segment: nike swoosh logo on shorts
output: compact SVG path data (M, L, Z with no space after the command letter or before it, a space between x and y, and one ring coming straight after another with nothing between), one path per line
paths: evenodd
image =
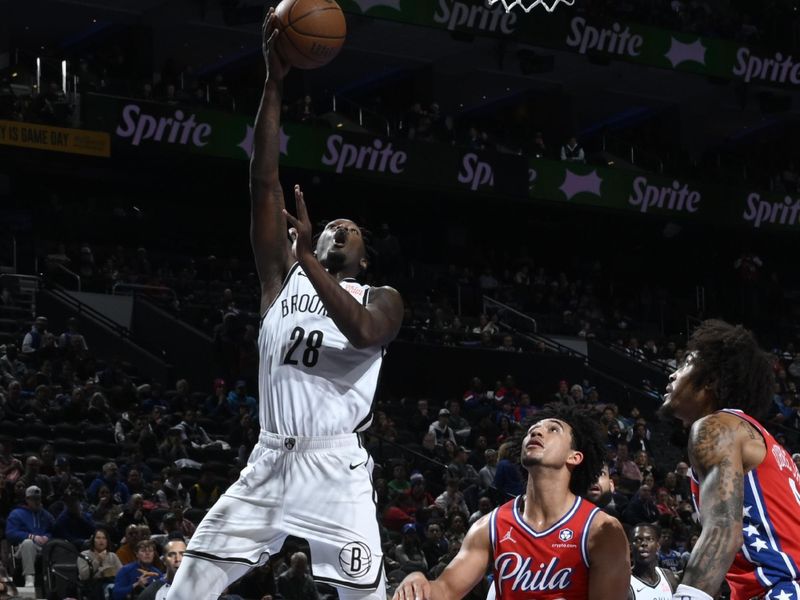
M355 465L350 464L349 466L350 470L354 470L359 467L365 464L366 463L362 462Z

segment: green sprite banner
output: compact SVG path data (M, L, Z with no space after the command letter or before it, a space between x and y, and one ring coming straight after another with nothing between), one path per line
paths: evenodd
M703 75L776 86L800 86L800 63L787 53L764 51L729 41L670 31L636 24L579 15L570 7L562 6L552 14L537 10L527 14L520 11L505 12L500 4L490 7L482 0L340 0L341 8L350 13L458 32L511 38L528 44L628 61L645 65L695 73Z
M692 220L718 225L770 228L800 231L800 198L694 182L637 172L523 157L433 143L418 142L285 122L280 131L281 165L373 181L377 185L405 186L475 196L500 196L529 201L545 201L622 211L637 215ZM109 96L88 95L83 106L87 126L110 134L114 156L141 153L164 156L165 160L179 160L192 155L248 160L253 145L253 131L250 118L216 111L174 106Z

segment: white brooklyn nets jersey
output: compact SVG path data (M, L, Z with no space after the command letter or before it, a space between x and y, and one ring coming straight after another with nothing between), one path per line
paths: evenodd
M283 435L310 437L337 435L361 431L370 426L372 406L382 362L383 350L381 346L359 349L352 346L331 319L311 282L296 262L290 270L279 293L262 318L258 341L260 356L259 381L259 417L262 430ZM365 306L369 298L369 286L364 286L353 280L343 280L340 285Z
M657 583L652 586L631 574L631 579L630 584L634 600L672 600L673 596L673 590L662 568L656 566L656 573L658 577Z

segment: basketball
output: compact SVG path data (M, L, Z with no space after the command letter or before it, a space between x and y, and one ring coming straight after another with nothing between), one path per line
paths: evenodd
M311 69L323 66L331 61L340 51L346 36L346 22L342 10L334 0L284 0L276 7L276 14L281 32L277 39L277 49L280 55L294 67L302 69Z

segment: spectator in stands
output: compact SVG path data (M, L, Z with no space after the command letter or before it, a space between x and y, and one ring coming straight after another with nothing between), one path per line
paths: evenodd
M116 420L113 415L106 398L102 392L97 392L91 395L87 411L87 420L92 423L98 425L107 425L111 426Z
M130 524L125 528L124 543L117 549L116 554L123 565L130 564L136 560L136 550L138 542L144 539L142 529L136 524Z
M390 493L396 494L401 493L406 493L411 487L411 483L408 477L405 464L399 463L393 466L393 477L387 484Z
M240 407L242 406L246 407L251 418L256 418L257 404L255 398L247 394L247 383L243 380L238 380L235 389L228 394L228 402L230 411L235 415L239 415Z
M127 528L130 524L140 526L149 524L143 509L144 499L141 494L134 493L130 496L129 500L126 504L124 509L117 522L118 529Z
M174 467L167 467L162 472L163 482L160 489L156 491L159 506L170 506L173 502L178 501L189 506L189 495L185 490L180 480L180 470Z
M162 572L153 564L156 553L154 541L145 539L138 542L136 546L136 560L123 566L116 575L112 595L112 600L127 600L139 596L149 585L163 577Z
M126 485L131 493L131 498L135 495L144 495L146 492L146 486L141 474L137 469L130 469L125 480Z
M145 482L151 481L153 477L152 469L144 462L141 452L138 446L133 444L127 447L126 459L122 460L123 464L120 467L120 476L128 480L130 476L131 471L138 471ZM142 418L137 418L136 423L143 423L146 428L146 420ZM129 488L130 493L134 491Z
M89 585L89 600L105 600L110 583L123 566L116 554L110 551L110 540L106 529L96 529L89 540L88 549L82 552L77 561L79 579Z
M465 404L465 408L472 414L474 414L483 406L490 404L482 381L479 377L473 377L471 381L470 387L464 394L463 399Z
M11 382L17 380L21 381L25 378L27 370L26 364L19 359L18 352L16 345L12 343L5 344L5 353L0 359L0 383L7 386Z
M437 421L430 424L429 431L435 434L437 447L443 445L445 440L449 440L455 444L455 435L453 430L449 425L450 410L443 408L439 411Z
M570 405L571 397L569 393L569 383L565 380L560 380L558 386L558 390L554 397L553 401L559 403L567 404Z
M464 488L475 485L480 483L479 475L472 465L468 463L469 451L465 446L458 446L454 456L447 468L449 477L461 480L461 483Z
M676 502L674 496L671 496L668 490L662 487L657 490L656 497L656 507L660 515L662 516L666 515L670 517L677 517L678 515L676 508Z
M50 483L54 498L62 498L68 495L83 499L85 498L85 489L82 481L71 473L71 469L69 459L64 456L58 456L55 461L54 469L56 473L50 479Z
M221 492L218 485L214 481L214 473L209 467L202 467L199 481L191 487L189 493L191 505L194 508L202 509L206 510L212 506L220 496Z
M119 481L118 468L116 462L106 462L102 468L102 474L92 481L87 492L90 501L98 501L98 491L102 485L107 486L111 493L112 497L117 504L123 504L128 502L130 495L129 491L125 483Z
M500 406L505 402L510 402L512 407L517 404L522 393L522 391L517 387L515 379L511 374L505 376L502 385L498 385L495 395L495 402L496 406ZM513 415L509 417L513 422Z
M583 148L579 144L576 137L572 136L568 140L561 148L560 155L561 160L573 163L585 163L585 154Z
M15 482L22 476L23 468L19 460L11 454L10 442L0 442L0 473L5 477L5 482L13 484Z
M543 136L542 132L538 131L534 135L531 152L534 158L543 158L547 157L547 148Z
M629 450L635 455L640 451L644 451L649 454L651 451L648 432L646 424L641 423L637 423L633 428L630 441L628 443Z
M19 421L26 418L31 412L31 408L29 402L22 394L22 387L20 381L11 381L7 387L6 400L3 408L6 418Z
M646 485L642 485L628 504L622 516L623 522L634 527L637 523L657 523L659 514L653 499L650 486Z
M97 495L97 502L88 509L97 527L105 527L110 529L114 529L117 521L123 510L123 505L113 496L110 488L105 483L98 488Z
M666 528L662 530L659 542L658 559L658 566L662 568L671 570L675 572L681 571L681 555L673 547L673 531Z
M495 474L494 485L500 495L498 499L498 503L504 502L507 498L517 496L523 493L524 489L523 483L519 467L519 457L513 455L511 442L506 442L500 446L498 453L498 461Z
M586 494L586 499L595 504L608 514L620 520L628 503L627 497L615 491L615 486L609 474L609 468L607 463L604 463L602 471L596 482L590 486Z
M460 545L463 541L467 531L467 513L453 510L447 514L448 524L445 536L450 546L455 545Z
M183 431L179 426L173 426L167 432L166 439L159 445L158 452L159 457L168 463L173 464L182 459L187 459L189 456L188 451L182 439Z
M421 515L423 511L427 511L435 502L433 496L427 491L424 477L421 473L416 472L411 475L410 480L411 486L407 493L408 497L408 502L405 507L408 513L414 516Z
M438 520L433 520L428 522L425 531L426 531L425 540L422 545L422 549L427 565L434 565L438 563L440 559L447 551L448 547L448 543L443 534L442 526Z
M448 424L454 432L455 436L459 442L463 443L468 439L471 432L471 427L469 423L465 418L461 416L461 404L456 400L451 400L449 403L449 410L450 412Z
M458 478L448 477L446 484L446 489L436 498L435 503L436 507L440 509L446 516L455 511L465 514L470 514L464 498L464 494L460 490L461 482Z
M225 379L218 378L213 381L213 393L206 398L204 414L209 418L218 421L223 421L232 417L235 413L231 411L227 398L228 394L226 388Z
M58 338L58 348L63 351L73 348L75 343L82 351L88 351L88 347L85 340L84 336L79 333L78 326L78 320L74 317L70 317L67 321L67 325L65 331ZM73 340L74 337L77 341Z
M430 425L431 419L429 412L429 404L427 399L422 398L422 399L417 400L415 411L410 420L412 429L414 431L421 431L428 430Z
M55 521L53 528L53 535L57 538L66 539L78 548L82 548L96 530L91 515L87 512L83 512L80 498L75 496L67 496L64 500L64 509Z
M676 482L675 487L676 493L680 496L681 500L687 500L690 496L690 479L688 473L689 467L687 463L681 460L675 467Z
M277 578L277 587L280 594L284 600L318 600L319 596L314 581L308 573L308 557L302 552L296 552L291 556L289 568Z
M426 459L433 461L438 459L437 449L439 448L436 443L436 434L430 431L427 431L422 438L420 452Z
M184 415L183 419L176 427L180 429L182 433L182 441L190 445L189 447L196 450L201 450L213 446L221 446L221 443L214 440L209 436L203 427L196 422L197 414L193 409L184 410Z
M487 496L481 496L478 501L478 509L469 516L468 525L470 527L479 519L492 511L493 507L491 498Z
M482 491L490 490L494 485L496 474L498 459L498 452L491 448L484 451L486 465L480 469L478 474L480 487Z
M638 489L643 479L643 475L636 463L629 458L629 453L627 444L621 441L617 446L616 458L612 465L611 470L612 473L618 473L620 477L620 491L623 493L632 494ZM631 523L633 526L637 523Z
M44 502L48 504L54 500L50 479L46 476L40 473L41 467L41 461L37 455L30 455L26 460L25 471L21 478L26 484L26 486L36 486L41 490Z
M36 317L33 325L30 331L24 336L22 344L22 354L30 359L40 357L40 352L53 345L52 335L47 331L48 321L47 317L41 315Z
M408 523L404 526L402 532L402 541L395 549L395 557L399 564L401 569L406 573L417 571L421 571L425 572L429 569L425 554L420 545L419 538L415 524Z
M535 406L532 405L530 395L526 392L522 392L519 397L519 403L514 409L513 416L515 422L522 423L531 416L535 414L538 410Z
M175 528L170 531L179 531L185 539L190 540L196 530L196 524L185 517L185 513L186 505L181 501L173 501L170 505L170 509L175 516Z
M186 548L186 544L184 540L178 539L171 539L164 545L163 552L163 561L166 567L166 571L164 579L158 580L149 585L138 597L139 600L154 600L167 597L165 592L157 593L161 589L168 590L182 561Z
M514 352L520 352L523 350L515 346L513 336L510 334L505 334L502 338L500 346L499 345L497 349L501 351Z
M52 444L43 444L40 448L39 452L40 462L40 473L48 477L49 478L55 474L55 451Z
M42 508L42 491L36 486L29 486L25 491L25 504L15 509L9 514L6 524L6 537L9 543L17 547L15 551L16 557L21 559L22 565L22 572L25 579L25 588L34 586L36 556L40 553L44 545L51 539L54 522L52 515Z

